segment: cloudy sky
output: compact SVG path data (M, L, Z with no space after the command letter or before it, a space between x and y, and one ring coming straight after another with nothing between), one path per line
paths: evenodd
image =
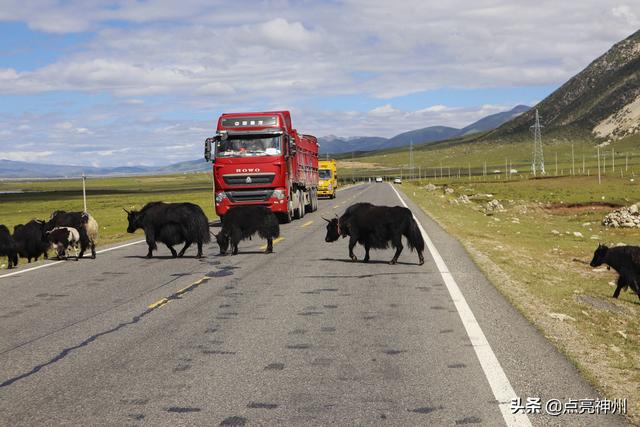
M541 100L614 44L640 28L640 0L507 1L487 0L323 0L226 0L118 0L0 0L0 158L51 163L111 166L140 164L159 165L201 157L203 139L213 133L217 116L223 112L290 109L297 129L318 136L391 136L404 131L434 125L462 127L486 115Z

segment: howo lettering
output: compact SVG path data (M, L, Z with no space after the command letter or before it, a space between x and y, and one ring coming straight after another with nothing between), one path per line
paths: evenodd
M216 213L222 220L230 207L246 205L263 205L268 207L279 216L282 222L290 222L292 218L302 218L306 212L316 211L318 204L318 145L315 136L301 134L293 128L289 111L225 113L218 119L216 135L205 140L205 159L213 162L213 169Z

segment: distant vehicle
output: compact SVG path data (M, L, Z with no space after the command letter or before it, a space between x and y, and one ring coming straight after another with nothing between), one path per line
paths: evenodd
M500 174L502 173L501 170L497 169L496 169L491 172L495 174Z
M402 184L402 179L397 177L396 177L393 182L395 184Z
M332 159L333 160L325 160L319 161L318 172L319 177L318 192L318 197L328 197L332 199L336 197L336 190L338 186L337 177L336 161Z
M376 183L380 183L384 181L383 180L382 177L376 177L375 179Z

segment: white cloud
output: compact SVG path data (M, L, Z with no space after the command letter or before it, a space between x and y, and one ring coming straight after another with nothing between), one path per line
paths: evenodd
M58 155L71 146L78 148L80 157L90 150L108 153L124 144L135 145L126 155L126 162L163 162L170 157L152 156L162 147L185 146L183 154L176 150L171 154L182 160L200 156L201 140L211 134L219 112L284 108L293 110L297 128L318 135L337 133L341 136L370 135L392 136L398 132L437 124L461 126L512 105L456 107L432 98L409 111L391 98L433 90L560 85L612 45L638 28L639 0L618 0L614 4L593 0L562 2L543 0L534 3L491 0L465 0L439 1L407 0L399 4L381 0L346 0L338 2L257 1L182 0L179 7L171 0L128 1L36 0L5 0L0 3L0 25L7 21L24 22L32 29L54 33L88 32L82 42L61 51L49 64L25 69L14 63L0 68L0 96L66 92L107 95L110 99L103 104L67 109L62 103L46 107L39 105L0 116L0 152L5 152L19 134L21 141L44 144ZM370 111L342 111L352 106L312 108L318 98L344 96L379 100Z
M369 113L372 115L379 116L390 115L388 114L398 113L399 111L391 105L390 104L387 104L382 106L372 109Z

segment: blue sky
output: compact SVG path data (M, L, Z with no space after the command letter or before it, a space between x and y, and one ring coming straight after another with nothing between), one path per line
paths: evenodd
M425 1L348 0L325 2L282 0L247 1L183 0L114 1L46 0L3 0L0 4L0 158L41 162L110 166L139 164L158 165L201 157L203 139L212 134L220 112L290 109L297 129L319 136L390 136L412 129L435 125L461 127L483 117L522 104L534 105L620 40L640 27L640 0L604 2L593 0L559 2L543 0L537 2L486 0Z

